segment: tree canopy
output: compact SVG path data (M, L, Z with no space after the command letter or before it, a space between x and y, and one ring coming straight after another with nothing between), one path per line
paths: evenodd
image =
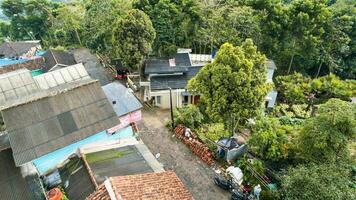
M318 163L335 162L349 156L347 145L350 139L354 138L356 135L356 105L337 99L332 99L320 106L316 114L316 116L306 120L302 128L297 142L301 157L305 160Z
M126 67L134 71L139 69L142 65L145 58L151 50L153 42L155 38L155 31L149 18L145 13L141 11L136 9L132 9L119 21L114 32L112 39L113 43L118 48L113 48L114 51L117 51L117 55L121 58Z
M190 80L188 86L189 90L195 93L201 94L203 100L206 104L206 112L212 120L225 123L230 128L236 124L240 125L244 125L249 118L254 118L259 115L267 93L271 88L266 79L266 67L265 63L266 59L264 55L259 52L251 40L247 39L241 46L234 46L228 43L221 46L213 63L204 66L194 78Z
M320 200L331 199L336 200L351 199L355 199L356 197L355 189L349 186L349 182L351 179L350 174L350 170L344 167L335 165L325 165L318 165L300 166L296 168L291 168L283 179L282 184L282 189L284 197L283 199L290 200L297 200L301 199L308 200Z

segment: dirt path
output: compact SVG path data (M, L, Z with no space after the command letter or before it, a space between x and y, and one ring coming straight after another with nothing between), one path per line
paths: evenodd
M205 164L196 156L181 142L177 139L173 137L171 132L165 127L165 123L169 120L169 111L163 111L157 110L153 111L149 110L143 110L143 121L139 124L140 132L140 137L154 155L159 153L160 155L158 159L164 166L165 170L173 170L183 182L196 200L226 200L230 198L231 194L215 186L213 182L214 173L213 169L209 167Z

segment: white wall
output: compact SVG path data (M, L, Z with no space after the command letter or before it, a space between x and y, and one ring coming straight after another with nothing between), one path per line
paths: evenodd
M170 95L169 90L161 90L159 91L152 91L150 92L150 96L151 98L155 97L160 96L161 100L161 101L159 105L156 101L156 106L161 108L166 109L170 108ZM174 89L172 89L172 99L173 107L181 107L183 104L184 97L182 96L182 92L186 91L183 89L178 89L180 90Z

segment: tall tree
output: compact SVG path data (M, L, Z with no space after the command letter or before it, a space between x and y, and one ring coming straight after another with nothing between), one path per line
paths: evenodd
M10 37L15 40L34 39L41 40L46 34L53 21L53 11L61 4L50 2L46 0L31 0L27 1L19 0L6 0L0 5L3 12L9 19L11 24Z
M194 78L189 81L188 87L191 92L201 94L203 100L206 104L206 112L212 120L225 123L230 128L236 125L244 125L249 118L253 118L257 116L261 113L262 108L267 92L271 89L270 85L266 82L266 67L265 63L266 59L264 55L257 51L256 47L249 38L239 46L234 46L227 43L222 45L213 63L204 66Z
M65 46L82 45L82 39L84 18L85 10L84 5L80 2L76 2L74 3L67 4L61 7L56 10L56 15L53 24L49 30L49 34L53 36L48 36L52 39L49 46Z
M297 142L301 157L307 161L319 163L330 162L335 162L349 156L347 146L350 139L354 138L356 135L356 105L336 99L332 99L320 106L319 110L317 111L316 116L309 119L304 124Z
M113 37L112 38L113 42L112 43L117 45L117 53L120 57L126 66L133 71L139 69L142 65L145 58L152 49L152 44L155 38L155 31L149 18L144 12L136 9L132 9L134 10L130 10L124 18L120 20L115 28Z
M325 34L325 30L328 24L331 19L331 13L327 6L327 0L296 0L291 3L289 8L290 16L290 22L288 27L290 38L286 38L291 41L286 50L289 54L289 61L287 71L288 74L293 70L293 66L298 65L302 67L300 70L304 70L307 71L311 69L308 67L315 67L314 63L323 62L318 48L322 45L322 38Z
M148 15L149 15L157 34L157 36L154 44L154 48L156 52L159 56L165 55L169 55L175 53L178 47L186 47L190 48L192 45L192 41L195 37L197 33L196 30L200 22L201 13L200 6L197 0L182 0L178 1L172 0L138 0L134 2L134 7L143 11Z
M101 1L93 0L88 0L85 5L86 7L86 12L84 17L85 41L85 45L92 49L106 54L113 59L118 58L118 56L111 52L113 48L117 48L118 43L112 44L113 30L113 25L120 21L125 14L130 10L132 5L130 0L99 0Z

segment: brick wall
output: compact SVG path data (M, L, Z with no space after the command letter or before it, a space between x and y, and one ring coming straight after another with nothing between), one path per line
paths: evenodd
M41 56L40 58L36 58L32 60L31 60L21 63L9 65L4 66L0 68L0 74L2 74L17 70L23 68L27 68L29 70L34 70L42 68L44 61L44 60Z

